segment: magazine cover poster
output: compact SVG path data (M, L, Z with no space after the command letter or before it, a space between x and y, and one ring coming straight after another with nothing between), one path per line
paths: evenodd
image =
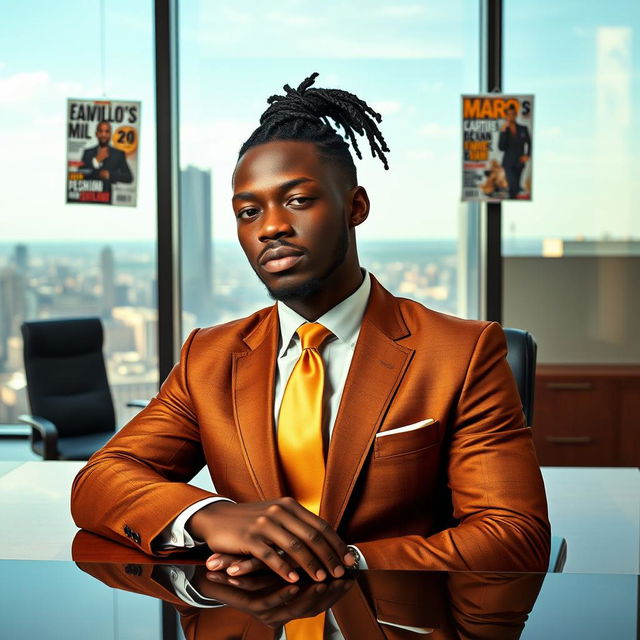
M66 203L100 204L126 206L136 206L137 196L140 101L78 99L67 99L67 174Z
M462 177L462 201L532 200L532 149L534 96L530 95L485 94L485 95L462 95L463 162Z

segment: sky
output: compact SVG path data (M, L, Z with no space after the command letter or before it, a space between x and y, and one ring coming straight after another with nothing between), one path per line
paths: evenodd
M391 149L389 172L376 160L357 161L360 181L371 194L372 215L359 231L362 238L411 239L456 238L460 211L460 94L478 92L478 2L474 0L373 1L249 0L183 0L179 5L180 42L180 163L212 170L214 237L227 241L235 238L235 223L230 205L230 178L239 147L257 125L268 96L282 92L282 84L296 85L314 70L321 73L315 84L355 92L383 114L382 130ZM153 7L151 0L104 0L105 19L102 23L99 0L86 0L81 9L69 0L12 2L0 0L0 131L5 152L0 155L0 240L153 240L155 236L155 149ZM632 1L505 1L505 92L535 93L533 202L505 203L505 233L515 237L640 237L640 196L633 189L640 162L640 136L633 124L639 120L640 4ZM134 208L65 204L66 98L100 98L142 100L138 206ZM106 70L104 83L101 72L101 31L105 32ZM360 146L368 154L366 140Z

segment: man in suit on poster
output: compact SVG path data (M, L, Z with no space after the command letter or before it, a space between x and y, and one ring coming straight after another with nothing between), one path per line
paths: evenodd
M103 192L111 193L111 184L119 182L129 184L134 180L124 152L110 145L111 137L111 125L108 121L104 120L99 122L96 128L96 137L99 145L84 150L80 169L86 173L88 178L95 180L101 180L103 185ZM108 202L111 203L111 197Z
M509 198L515 199L522 189L520 185L521 175L526 164L531 158L531 138L527 126L516 123L517 111L515 106L511 105L505 110L506 120L501 129L498 142L498 149L504 152L502 162L509 188Z
M355 132L365 133L372 151L386 165L386 144L376 124L381 117L358 97L344 91L312 88L316 73L294 90L285 84L286 96L273 96L258 128L241 148L233 179L233 205L240 243L250 263L277 303L244 319L190 333L180 357L156 398L87 463L73 482L72 511L77 525L159 556L203 543L214 552L207 562L208 569L238 576L268 567L293 584L305 573L314 581L340 577L359 561L370 568L453 570L546 571L550 537L544 489L529 430L525 424L518 393L506 359L506 345L500 325L445 316L389 293L359 263L354 229L366 220L370 208L367 193L358 183L348 145L327 122L329 116L339 123L359 157ZM185 484L206 464L217 493Z

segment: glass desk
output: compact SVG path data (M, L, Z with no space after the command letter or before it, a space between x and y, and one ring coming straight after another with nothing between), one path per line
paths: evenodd
M4 638L144 640L279 638L282 623L292 614L312 615L330 605L332 618L327 617L324 638L332 640L399 640L483 638L494 640L512 638L537 639L635 639L638 631L638 578L634 575L441 573L386 571L364 571L352 578L322 585L303 584L294 597L285 593L289 586L268 576L248 578L242 587L212 582L209 589L198 586L206 579L200 565L145 564L141 562L112 563L14 560L2 562L2 598L0 602L0 636ZM187 604L177 595L175 586L185 574L217 604L209 600L207 609Z
M117 638L182 638L183 628L187 638L279 638L278 630L262 624L266 621L277 628L284 614L272 605L287 599L286 611L309 615L324 606L332 607L325 628L329 640L344 638L394 640L429 638L637 638L638 629L638 589L639 490L638 469L543 469L553 533L567 539L568 551L564 574L494 574L370 571L320 587L304 584L295 597L282 592L282 584L264 576L238 590L234 585L209 583L204 575L202 558L181 556L158 562L138 551L78 530L68 513L71 482L83 462L6 462L0 465L0 572L2 588L0 603L0 638ZM178 592L190 594L194 584L197 602L187 603ZM210 596L220 605L201 607L212 602L197 599ZM192 482L207 487L206 476Z

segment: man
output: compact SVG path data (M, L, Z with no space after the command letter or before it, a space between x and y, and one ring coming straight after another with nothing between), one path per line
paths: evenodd
M502 162L509 187L509 198L515 199L521 191L520 180L522 172L531 155L531 138L527 127L516 122L517 112L515 106L511 105L505 110L506 120L501 129L498 144L499 150L504 151Z
M416 302L394 297L359 265L354 229L369 216L369 198L358 182L348 145L328 123L328 117L339 123L360 158L354 131L366 135L373 153L386 165L387 146L375 122L381 117L359 98L345 91L312 88L316 73L294 90L285 84L286 96L272 96L260 125L241 149L233 177L233 206L241 245L251 265L278 303L243 319L191 333L174 368L156 398L89 461L73 483L72 510L77 525L149 552L159 555L202 542L214 552L207 567L239 576L267 566L289 582L297 582L303 573L317 581L344 576L360 553L369 568L449 570L546 570L550 545L544 490L529 430L525 425L518 393L505 357L506 344L499 324L458 319L428 310ZM214 494L186 484L206 463L216 489Z
M81 170L87 172L87 178L95 180L101 180L103 185L103 192L111 193L111 185L118 182L130 184L134 179L127 163L125 153L121 150L115 148L109 144L111 140L111 126L108 121L103 120L98 123L96 130L97 146L86 149L83 153ZM107 202L111 203L111 196Z

